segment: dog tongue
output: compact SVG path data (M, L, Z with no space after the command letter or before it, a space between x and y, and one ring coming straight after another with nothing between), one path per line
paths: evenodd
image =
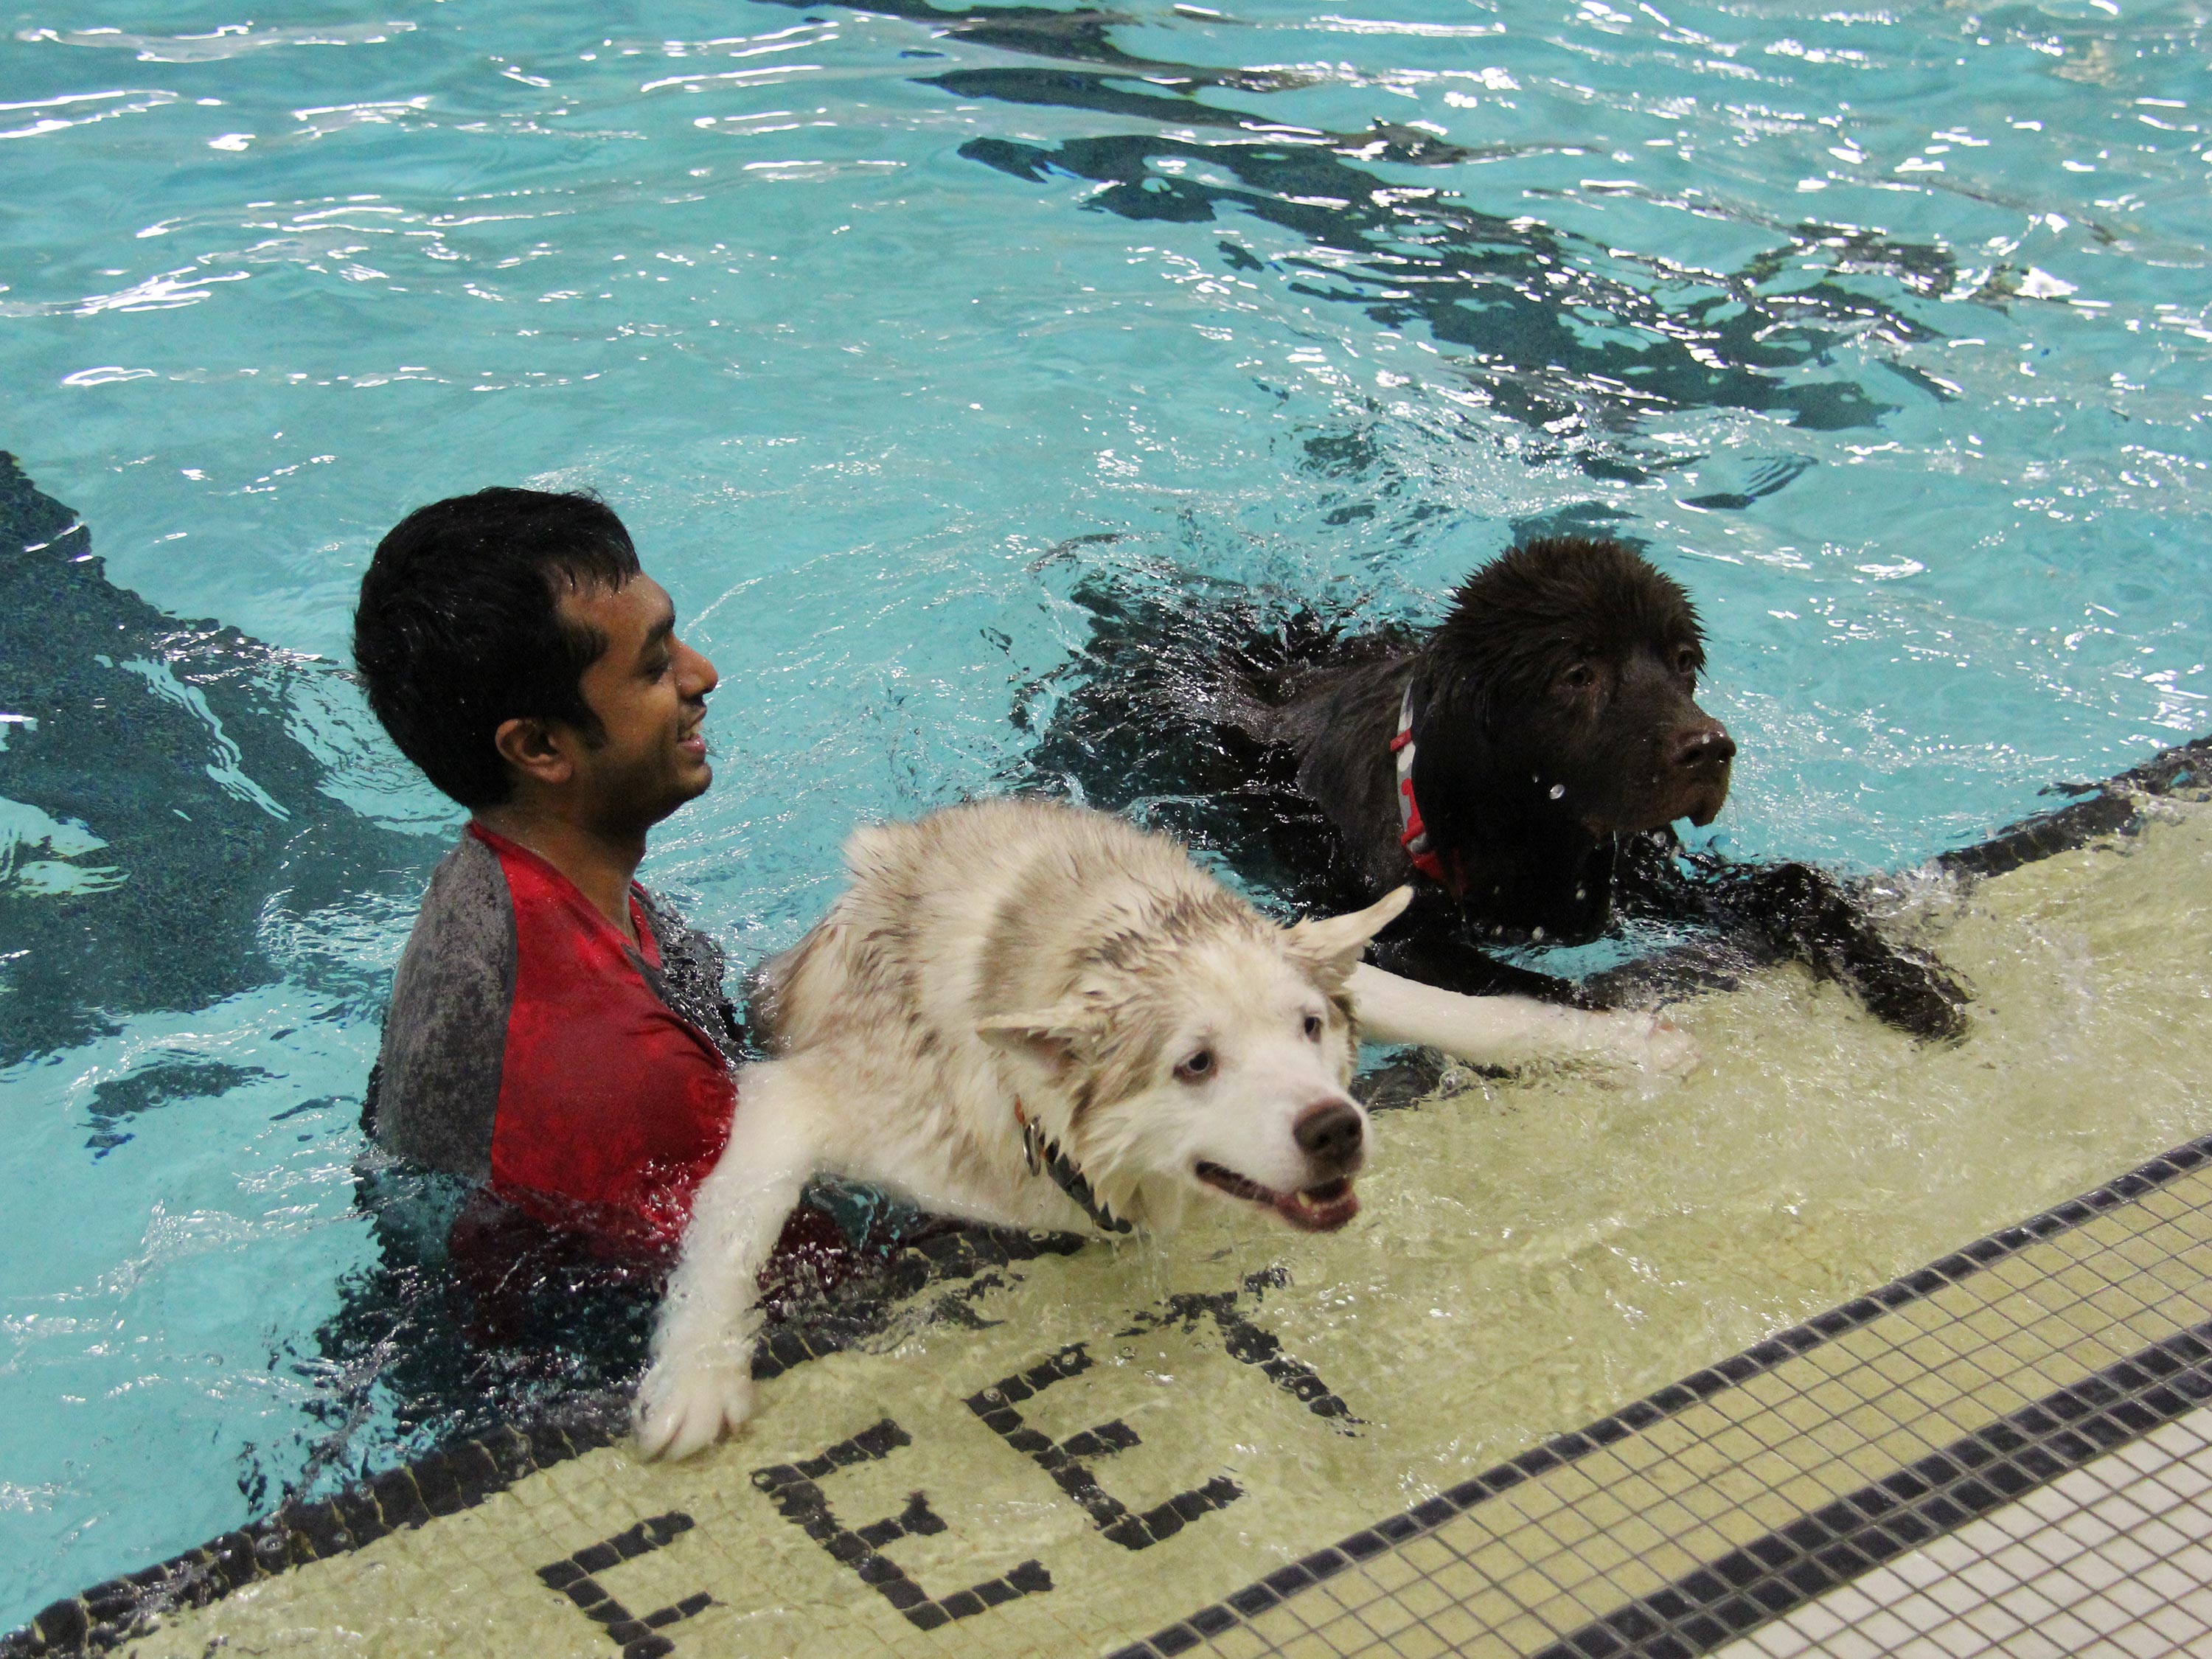
M1277 1196L1275 1206L1279 1215L1291 1225L1303 1231L1334 1231L1346 1224L1358 1212L1359 1201L1350 1180L1341 1178L1301 1192Z

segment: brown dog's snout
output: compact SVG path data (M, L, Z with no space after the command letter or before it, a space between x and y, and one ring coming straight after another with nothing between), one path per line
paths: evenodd
M1690 772L1717 773L1729 767L1736 754L1738 746L1719 721L1708 718L1676 733L1671 760L1676 769Z
M1356 1170L1364 1158L1364 1123L1358 1109L1340 1100L1310 1106L1297 1121L1292 1132L1296 1143L1316 1165L1339 1175Z

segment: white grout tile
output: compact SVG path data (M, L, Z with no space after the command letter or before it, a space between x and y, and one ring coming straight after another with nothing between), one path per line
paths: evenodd
M1949 1610L1924 1594L1916 1592L1893 1603L1890 1610L1916 1630L1927 1631L1949 1620L1953 1614Z
M1826 1605L1848 1623L1856 1623L1875 1610L1879 1605L1863 1594L1855 1584L1846 1584L1832 1592L1824 1599Z
M1997 1651L1992 1640L1968 1623L1953 1623L1929 1633L1927 1638L1953 1659L1977 1659L1977 1656Z
M1963 1613L1961 1621L1993 1642L2001 1642L2035 1621L2025 1618L1995 1600Z
M1965 1568L1959 1575L1964 1581L1985 1598L1996 1596L2019 1582L2018 1576L2006 1571L1993 1559L1983 1559Z
M2114 1563L2108 1554L2102 1550L2087 1553L2069 1564L2065 1572L2095 1590L2101 1591L2107 1586L2119 1580L2124 1575L2123 1569Z
M2040 1589L2035 1581L2020 1585L1999 1596L1996 1604L2020 1623L2030 1626L2035 1626L2057 1610L2057 1604Z
M1891 1609L1881 1607L1857 1623L1856 1629L1884 1650L1893 1650L1920 1632Z
M2118 1534L2118 1528L2082 1509L2059 1523L2060 1531L2093 1550Z
M2140 1581L2164 1602L2178 1602L2185 1595L2204 1584L2202 1576L2191 1574L2180 1568L2172 1558L2154 1564L2139 1575Z
M1823 1644L1821 1652L1830 1659L1883 1659L1882 1651L1875 1644L1855 1629L1846 1628L1838 1632Z
M1986 1547L1992 1551L2002 1549L2008 1543L2021 1539L2040 1526L2040 1518L2019 1504L2009 1504L1972 1524L1990 1539Z
M2017 1583L2031 1580L2047 1569L2048 1562L2026 1541L2014 1544L1990 1557L1990 1564L2004 1574L2008 1580Z
M2054 1522L2078 1506L2062 1489L2060 1483L2055 1482L2033 1491L2020 1501L2020 1507L2046 1522Z
M2197 1582L2203 1586L2178 1598L2176 1604L2212 1626L2212 1582L2201 1575L2196 1575Z
M1942 1607L1951 1614L1961 1614L1969 1608L1984 1604L1989 1599L1982 1591L1954 1575L1947 1575L1944 1578L1928 1586L1923 1595Z
M2176 1605L2168 1604L2145 1616L2143 1623L2180 1647L2193 1644L2208 1633L2208 1627L2204 1621Z
M2160 1557L2170 1557L2191 1543L2191 1538L2162 1517L2154 1516L2130 1533L2134 1541Z
M2136 1594L2140 1587L2130 1583L2114 1586L2106 1598L2124 1612L2130 1623L2140 1623L2163 1610L2165 1604L2158 1598L2147 1593Z
M1924 1553L1948 1571L1955 1571L1971 1565L1981 1558L1981 1553L1955 1533L1933 1540L1924 1548Z
M1894 1564L1876 1566L1852 1581L1860 1592L1882 1605L1892 1605L1911 1595L1916 1587L1894 1570Z
M2124 1575L2132 1575L2140 1571L2159 1558L2131 1535L2123 1535L2110 1541L2100 1553L2102 1559L2112 1564Z
M2069 1612L2062 1611L2045 1621L2040 1632L2051 1640L2059 1643L2069 1656L2077 1654L2096 1639L2096 1632L2092 1627Z
M1914 1550L1887 1565L1887 1569L1910 1585L1921 1587L1947 1576L1948 1570L1924 1550Z
M2116 1491L2092 1506L2092 1513L2119 1531L2125 1532L2148 1518L2147 1513L2121 1491Z
M1768 1659L1796 1659L1806 1653L1812 1645L1810 1640L1786 1620L1773 1622L1753 1634L1750 1642Z
M2100 1497L2115 1490L2130 1478L2131 1472L2112 1466L2100 1458L2071 1471L2064 1479L2070 1490L2086 1504L2094 1502Z
M2206 1411L2202 1409L2158 1427L2145 1437L2145 1443L2157 1447L2176 1459L2185 1459L2212 1447L2212 1420Z
M2212 1407L2201 1407L2193 1413L2161 1425L2143 1437L2142 1443L2154 1448L2175 1460L2186 1460L2212 1450Z
M2187 1462L2176 1460L2146 1482L2163 1496L2157 1512L2172 1520L2177 1510L2185 1512L2212 1490L2212 1455L2201 1455L2199 1459L2208 1466L2202 1469Z
M2005 1659L2072 1659L2068 1650L2040 1628L2028 1628L2020 1632L2011 1638L2005 1645Z
M2079 1541L2068 1536L2054 1526L2046 1526L2025 1541L2028 1547L2035 1552L2045 1566L2038 1571L2047 1570L2048 1566L2061 1565L2080 1554L2087 1547Z
M2185 1505L2186 1501L2172 1491L2161 1474L2144 1474L2125 1488L2123 1495L2142 1509L2152 1519L2169 1516L2176 1509Z
M2062 1569L2040 1575L2028 1586L2057 1609L2069 1607L2093 1592L2068 1570Z
M2100 1593L2076 1604L2069 1610L2076 1618L2100 1633L2108 1633L2133 1620L2132 1615L2105 1594Z
M1812 1641L1819 1642L1845 1627L1844 1621L1823 1601L1809 1603L1791 1615L1789 1621L1804 1632Z
M1971 1522L1950 1534L1978 1556L1991 1555L2007 1547L2015 1535L1993 1518L1985 1516Z
M2108 1460L2116 1459L2142 1473L2150 1473L2171 1460L2160 1449L2148 1443L2143 1440L2138 1440L2118 1449L2109 1455Z

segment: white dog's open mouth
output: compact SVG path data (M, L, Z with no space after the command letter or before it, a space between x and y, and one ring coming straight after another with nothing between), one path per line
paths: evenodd
M1218 1164L1200 1161L1194 1171L1199 1180L1233 1197L1272 1208L1290 1224L1304 1231L1328 1231L1341 1228L1357 1214L1360 1205L1351 1179L1340 1177L1295 1193L1279 1193Z

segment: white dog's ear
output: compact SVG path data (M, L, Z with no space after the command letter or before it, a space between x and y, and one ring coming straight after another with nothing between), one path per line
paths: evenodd
M1413 896L1412 887L1402 884L1365 909L1331 918L1303 921L1287 929L1286 945L1292 956L1310 967L1328 988L1340 987L1360 958L1369 941L1406 908Z
M1105 1025L1104 1008L1090 1000L1077 998L1048 1008L992 1016L978 1022L975 1030L983 1040L1005 1048L1048 1060L1061 1059L1079 1042L1101 1034Z

